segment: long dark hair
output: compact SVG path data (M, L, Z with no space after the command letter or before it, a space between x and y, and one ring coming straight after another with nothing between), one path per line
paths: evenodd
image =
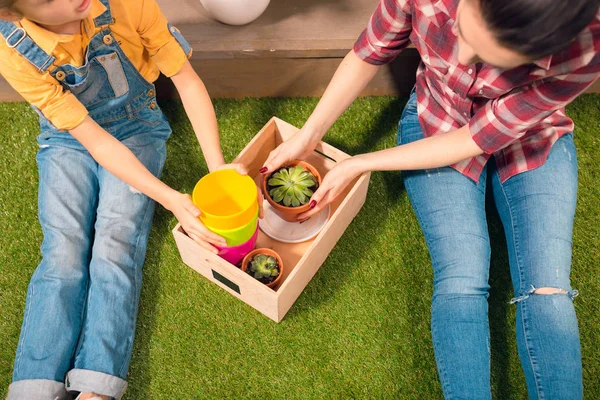
M600 7L600 0L477 0L479 4L483 19L500 44L524 55L534 58L540 58L557 53L566 48L573 39L590 24L597 14Z

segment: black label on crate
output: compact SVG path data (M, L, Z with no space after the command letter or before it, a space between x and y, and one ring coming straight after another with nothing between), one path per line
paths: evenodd
M239 286L223 276L217 272L213 270L211 270L214 277L214 278L228 287L239 294L241 294Z

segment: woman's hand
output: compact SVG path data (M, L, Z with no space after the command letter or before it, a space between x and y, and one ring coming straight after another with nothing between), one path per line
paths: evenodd
M335 200L355 178L364 172L356 158L349 158L339 163L326 174L320 186L311 198L311 209L308 211L299 215L297 219L302 222L324 209L329 204Z
M283 165L291 161L298 159L304 159L313 152L319 141L314 139L314 135L305 128L303 128L290 138L281 144L275 149L271 151L266 161L260 171L260 173L264 175L275 171Z

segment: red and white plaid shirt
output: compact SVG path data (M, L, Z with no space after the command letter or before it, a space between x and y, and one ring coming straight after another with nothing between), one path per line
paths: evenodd
M451 131L468 124L474 140L485 154L457 163L451 167L477 182L486 163L492 154L495 156L501 180L505 181L516 174L536 168L544 164L554 143L562 136L573 131L574 123L565 113L565 106L588 88L600 75L600 13L565 51L517 68L505 70L483 63L460 65L457 58L458 46L455 23L456 11L459 0L381 0L366 29L360 36L354 46L354 51L358 57L369 63L378 65L390 62L411 42L420 53L422 61L417 72L417 92L419 120L426 137Z

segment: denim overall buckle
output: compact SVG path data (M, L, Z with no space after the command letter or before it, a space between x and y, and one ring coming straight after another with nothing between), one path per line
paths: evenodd
M20 44L27 36L27 34L24 28L20 27L16 29L5 39L6 43L9 48L14 48ZM22 32L22 36L13 44L10 43L11 38L18 32Z

